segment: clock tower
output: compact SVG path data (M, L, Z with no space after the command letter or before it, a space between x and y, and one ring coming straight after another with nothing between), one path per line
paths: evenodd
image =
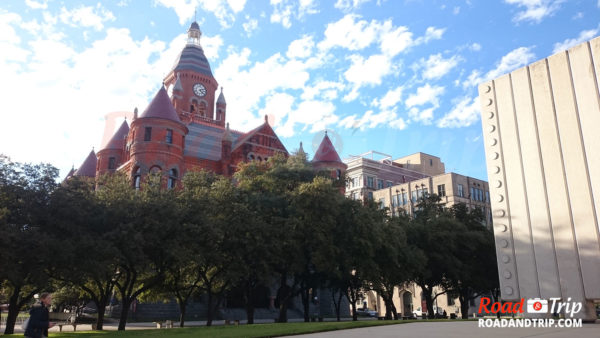
M188 39L185 48L182 50L169 74L165 77L164 82L171 93L171 97L172 103L179 117L183 123L188 124L194 122L201 122L225 126L225 112L219 109L216 114L215 103L215 97L218 86L218 84L213 75L208 61L200 44L200 40L202 33L197 22L193 22L188 30Z

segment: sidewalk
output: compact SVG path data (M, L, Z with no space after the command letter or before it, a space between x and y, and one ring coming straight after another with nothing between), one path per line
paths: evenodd
M562 338L566 337L589 338L596 338L600 337L600 323L592 324L584 324L582 328L478 328L477 321L459 321L455 322L424 322L395 325L361 328L346 330L324 332L320 333L294 336L296 337L315 338L354 338L375 337L380 338L395 337L420 338L418 337L435 338L463 338L470 337L503 338L507 337L516 338L522 338L535 336L537 338Z

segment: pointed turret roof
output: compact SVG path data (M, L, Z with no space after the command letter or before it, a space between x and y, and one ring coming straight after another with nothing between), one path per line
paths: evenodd
M113 136L103 149L123 149L125 142L126 139L130 129L128 124L126 120L125 119L119 128L115 133Z
M175 122L182 123L178 116L173 106L165 88L162 85L161 87L156 95L149 105L139 118L158 118L170 120Z
M229 124L227 121L226 126L224 133L222 135L222 140L231 142L233 141L233 137L231 134L229 126Z
M96 173L97 158L95 153L93 149L84 161L82 165L73 173L73 177L74 176L95 177Z
M221 87L221 91L219 97L218 95L217 104L226 104L226 103L223 92L223 87Z
M303 148L303 144L304 143L300 142L299 148L297 153L299 154L306 155L306 153Z
M324 137L315 154L312 162L338 162L342 163L342 162L336 150L328 136L326 132Z
M179 73L177 73L177 76L175 84L173 88L173 92L178 91L183 92L183 86L182 86Z

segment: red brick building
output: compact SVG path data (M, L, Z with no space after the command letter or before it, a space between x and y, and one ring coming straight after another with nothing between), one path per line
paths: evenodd
M104 174L119 171L127 173L132 179L134 186L138 187L143 176L150 172L160 172L167 177L166 182L168 188L174 187L187 170L196 171L203 169L230 177L236 170L239 163L256 160L265 161L276 153L288 156L288 152L269 124L266 117L264 123L247 133L231 130L226 120L227 113L226 102L222 87L217 98L218 83L212 73L211 68L200 44L201 31L197 23L193 22L188 30L188 42L178 57L173 67L164 80L163 84L145 111L138 116L137 108L130 126L125 120L107 144L96 153L92 151L78 170L74 171L72 175L94 177ZM346 168L326 134L312 162L316 170L331 170L332 176L339 176ZM167 92L166 87L172 88L171 97Z

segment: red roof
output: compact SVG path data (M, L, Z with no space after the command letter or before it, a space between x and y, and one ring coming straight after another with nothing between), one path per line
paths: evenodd
M94 177L96 176L96 172L97 158L95 153L94 150L92 150L83 163L75 172L72 176L79 176Z
M342 162L329 137L325 133L325 136L322 141L317 150L312 161L315 162Z
M123 149L125 142L125 140L127 136L129 131L129 127L127 123L127 121L123 121L123 122L119 128L110 140L103 149Z
M158 92L152 101L146 109L139 118L160 118L170 120L180 123L182 123L178 116L173 106L165 88L162 85Z

